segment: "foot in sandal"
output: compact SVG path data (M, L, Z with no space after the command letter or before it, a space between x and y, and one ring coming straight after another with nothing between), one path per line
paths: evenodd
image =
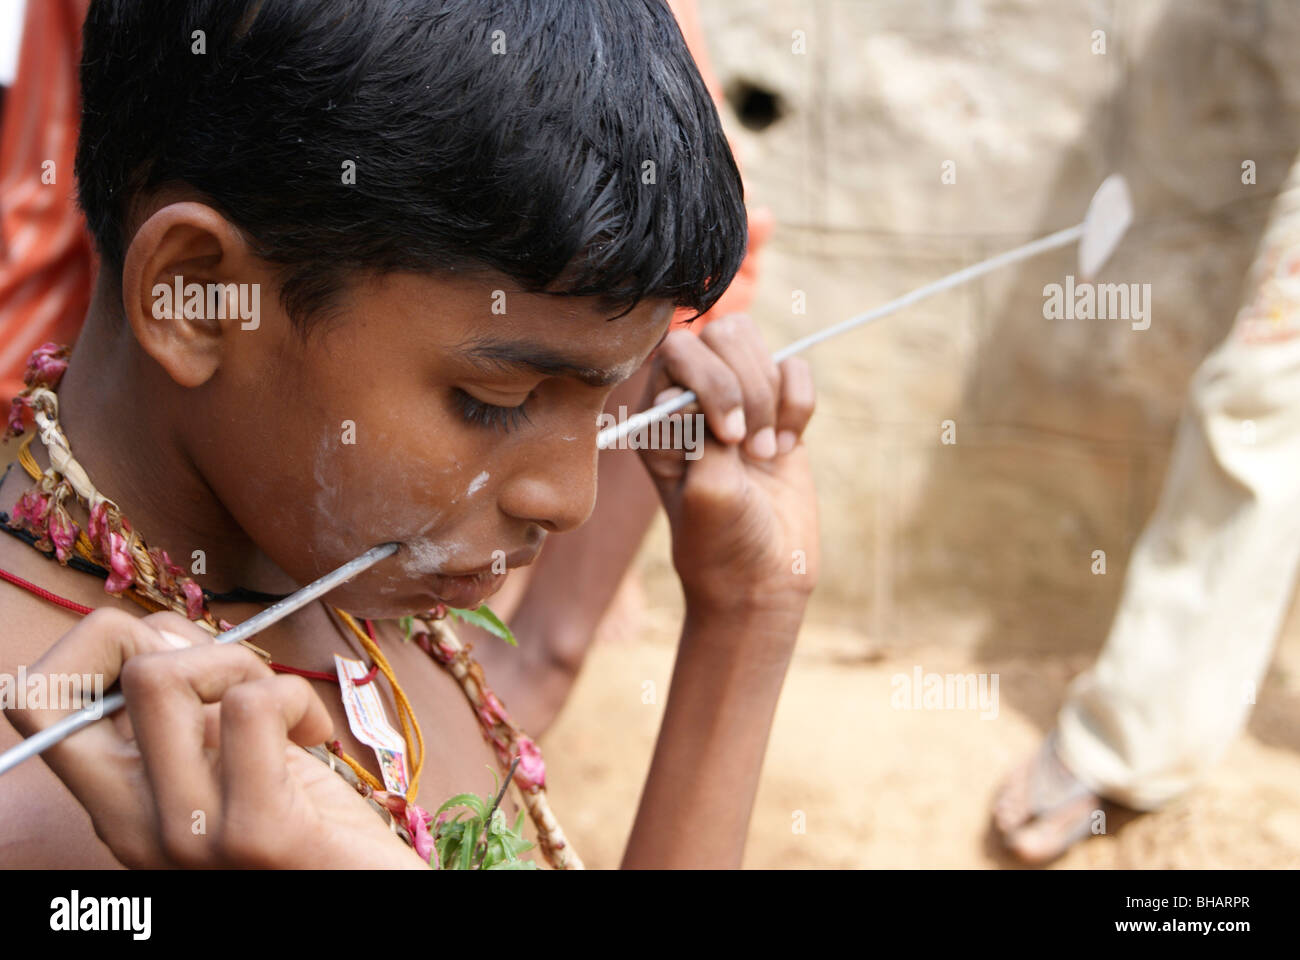
M1103 799L1079 781L1060 759L1055 748L1056 735L1054 730L1035 754L1011 775L1000 788L994 805L993 821L1006 847L1023 863L1041 866L1060 857L1069 847L1091 834L1094 814L1103 804Z

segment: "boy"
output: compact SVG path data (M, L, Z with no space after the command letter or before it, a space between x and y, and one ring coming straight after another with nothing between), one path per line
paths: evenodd
M712 105L668 9L650 0L500 4L486 21L475 5L407 0L163 4L110 0L92 4L85 26L82 127L77 166L83 208L104 264L83 332L59 390L59 416L77 460L148 542L184 559L202 550L204 588L286 593L380 542L399 541L399 552L330 595L328 603L358 616L390 621L441 603L472 608L501 583L492 558L529 564L547 535L581 525L594 502L595 420L610 392L661 345L646 402L673 385L695 390L712 435L699 461L670 450L645 453L669 518L688 611L664 724L624 863L628 866L738 866L775 701L816 571L816 510L803 446L754 450L756 436L800 436L814 404L807 367L795 359L776 368L749 322L714 323L708 341L667 330L674 305L704 312L730 283L746 247L740 182ZM349 731L337 693L271 672L247 649L219 646L174 613L135 620L93 580L12 540L0 543L0 567L64 597L109 609L83 619L16 589L4 597L6 671L101 672L128 694L127 716L103 720L0 780L7 815L0 854L8 865L421 866L348 787L296 747L336 738L374 774L379 762ZM490 752L453 681L388 623L380 623L379 641L429 738L418 804L431 811L452 794L477 787ZM255 638L279 663L325 672L351 641L323 605L307 608ZM159 308L177 279L237 293L242 311ZM54 722L58 710L7 710L23 736ZM13 470L0 488L0 507L11 513L30 483ZM246 602L212 602L212 614L238 623L260 608ZM709 818L705 840L667 828L687 815ZM207 811L207 833L190 831L193 810ZM794 550L807 556L806 574L791 573Z

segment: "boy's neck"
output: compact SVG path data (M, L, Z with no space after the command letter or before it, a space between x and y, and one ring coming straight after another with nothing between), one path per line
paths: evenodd
M183 391L139 347L124 321L111 322L92 306L59 389L59 419L74 456L82 464L96 488L116 504L149 546L165 548L173 560L205 587L219 593L239 586L271 593L285 593L299 587L253 543L219 501L187 455L180 438L184 421L183 396L172 402L164 395ZM39 441L31 446L43 468L48 463ZM196 550L201 550L205 573L195 573Z

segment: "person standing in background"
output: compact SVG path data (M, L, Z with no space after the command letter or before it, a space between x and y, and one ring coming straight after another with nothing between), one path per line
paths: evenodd
M1152 811L1188 791L1212 769L1245 725L1286 614L1300 564L1300 161L1297 157L1275 203L1246 283L1247 297L1226 340L1203 362L1193 379L1159 504L1134 549L1109 637L1095 665L1073 681L1056 723L1039 752L1009 778L996 797L993 820L1007 847L1028 864L1049 863L1095 830L1103 798L1139 811Z

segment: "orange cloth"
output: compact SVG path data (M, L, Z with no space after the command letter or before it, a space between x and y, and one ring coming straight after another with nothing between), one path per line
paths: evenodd
M17 74L5 97L0 135L0 389L7 398L21 390L26 358L45 341L72 343L80 329L89 303L93 272L91 241L75 201L74 163L79 116L78 69L81 26L90 0L42 0L27 3Z
M761 208L751 213L749 219L749 239L746 255L734 280L720 299L708 312L688 325L697 335L708 323L727 314L747 312L753 300L757 278L757 254L773 229L774 221L769 209ZM720 108L724 101L723 92L712 70L707 47L695 0L668 0L668 4L676 19L703 80L711 96ZM681 329L693 311L682 308L675 313L671 329Z

